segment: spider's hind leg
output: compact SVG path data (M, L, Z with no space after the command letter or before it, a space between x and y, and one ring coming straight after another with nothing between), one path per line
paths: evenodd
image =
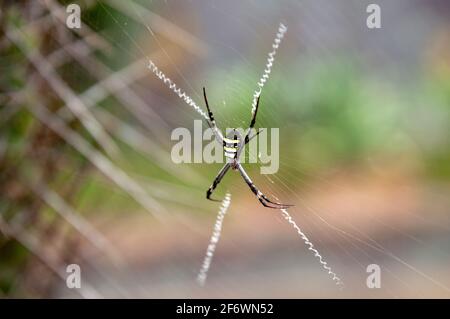
M269 208L280 209L285 209L293 206L295 205L277 203L270 200L261 192L259 190L257 196L262 205Z
M229 169L230 168L230 164L228 163L226 164L225 164L219 172L214 180L212 185L209 188L206 193L206 197L207 199L212 201L216 201L220 202L220 200L210 198L214 190L220 182Z
M275 202L274 202L267 198L254 184L241 165L239 163L238 168L242 176L252 191L256 196L263 206L270 208L277 209L285 209L293 206L295 205L283 204Z

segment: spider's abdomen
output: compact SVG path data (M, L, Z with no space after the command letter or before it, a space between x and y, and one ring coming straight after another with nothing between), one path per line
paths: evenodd
M240 145L240 141L239 139L235 137L235 139L224 138L224 152L226 157L233 159L235 159L238 151L238 146Z

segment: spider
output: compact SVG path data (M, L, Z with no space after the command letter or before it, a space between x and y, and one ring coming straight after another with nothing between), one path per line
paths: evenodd
M255 110L252 116L250 124L245 136L244 139L238 130L234 129L230 131L226 137L223 137L215 122L213 114L210 109L207 98L205 89L203 86L203 93L209 119L207 122L209 126L213 131L217 141L223 145L224 154L227 159L227 163L223 166L215 178L212 184L206 192L206 199L214 201L219 201L210 197L212 193L231 167L232 170L238 170L247 184L263 206L276 209L282 209L294 206L274 202L269 199L256 187L242 166L239 160L242 151L245 145L262 131L261 129L250 137L250 133L256 122L256 117L259 104L259 97L258 97Z

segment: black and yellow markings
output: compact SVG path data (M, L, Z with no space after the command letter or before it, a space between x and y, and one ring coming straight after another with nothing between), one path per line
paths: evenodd
M234 139L224 138L224 146L225 156L231 158L235 158L236 155L238 150L238 146L240 143L239 139Z

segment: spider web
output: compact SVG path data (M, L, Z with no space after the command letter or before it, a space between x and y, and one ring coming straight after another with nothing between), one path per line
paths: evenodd
M169 210L161 218L172 222L162 227L191 229L205 235L208 223L200 228L190 213L197 210L209 213L216 208L200 203L214 173L214 167L209 171L187 165L172 166L170 162L170 146L167 142L171 126L180 126L198 118L197 114L183 104L168 97L160 82L145 86L136 85L130 90L134 80L151 75L146 67L150 58L162 70L170 70L170 77L196 101L202 101L200 89L210 83L221 83L208 90L218 125L222 128L248 125L254 90L267 56L267 49L277 23L282 20L291 29L277 58L271 78L262 92L257 127L280 127L280 171L273 175L259 175L258 164L250 167L249 173L263 193L281 201L297 205L289 211L313 244L346 282L346 290L342 293L336 290L312 256L290 237L283 215L262 209L241 179L231 175L219 186L233 194L233 204L226 231L209 278L210 289L197 294L221 296L234 293L243 296L253 296L261 287L262 278L272 278L271 292L283 295L322 296L320 289L327 296L374 296L366 287L366 266L372 262L382 267L382 287L380 295L389 297L448 296L449 283L446 271L439 264L448 264L448 254L438 238L448 238L448 219L433 211L435 206L420 207L403 203L414 202L414 195L421 194L445 205L447 193L428 189L422 192L412 183L400 184L399 188L369 181L378 174L366 176L360 171L348 172L344 166L325 165L321 167L311 155L286 151L296 139L303 140L310 134L318 140L332 129L308 130L311 113L306 108L305 100L293 98L292 88L308 91L312 65L322 71L324 91L345 89L344 85L327 85L330 66L340 62L342 51L350 55L355 64L365 64L371 56L375 65L387 65L374 75L393 85L397 83L397 73L403 70L393 46L395 37L386 31L376 38L366 41L356 35L354 40L343 35L357 31L365 11L364 3L336 1L270 3L261 7L252 1L230 2L132 2L129 6L120 1L103 1L102 14L108 15L123 34L124 39L116 39L106 34L100 35L131 62L87 94L92 100L92 114L103 125L112 119L118 119L122 129L112 133L113 137L124 141L158 163L160 169L181 177L179 182L168 182L137 174L130 170L129 175L146 185L146 190ZM150 276L146 296L183 296L192 279L191 273L183 277L189 267L196 271L200 257L196 256L179 267L172 266L167 273ZM126 107L127 115L104 112L97 104L102 98L103 84L116 95L120 86L126 88L121 100ZM297 119L305 128L303 134L294 138L284 135ZM168 281L174 288L169 292L159 278L175 277L176 282ZM394 12L403 12L405 1L387 7ZM198 200L182 193L190 188L198 189ZM399 210L385 207L385 201L402 203ZM285 123L280 110L287 108L292 120ZM226 282L244 282L250 292ZM398 219L378 213L385 211L401 214ZM326 151L324 146L307 148L317 152ZM187 66L179 52L190 55ZM256 242L256 235L263 243L245 246L247 242ZM357 50L349 50L347 41L356 46ZM290 57L291 52L300 52L301 57ZM345 63L344 74L353 66ZM332 158L337 162L343 159L336 155ZM386 190L372 189L373 184ZM251 255L255 248L259 250L259 254ZM390 191L395 191L394 197L386 194ZM261 251L271 245L271 251ZM114 158L114 151L106 153ZM118 79L127 79L123 84Z
M350 260L360 267L360 271L365 278L365 265L388 259L394 260L397 264L389 262L381 265L390 280L401 286L395 291L385 288L386 295L395 297L403 294L418 294L402 274L409 271L406 278L417 276L446 292L450 291L446 284L409 263L368 234L361 231L350 221L339 221L337 226L333 212L316 202L312 206L296 190L296 184L301 184L307 189L323 192L321 185L310 184L306 178L310 172L302 168L297 168L292 159L283 156L281 149L281 171L273 176L264 175L257 183L262 183L261 189L267 190L275 198L296 198L300 209L309 213L299 221L303 226L316 240L320 250L326 250L334 264L344 265ZM253 39L261 40L262 29L269 33L270 25L269 21L278 16L288 16L289 6L267 6L271 9L280 10L275 14L255 10L251 16L246 13L236 16L236 7L221 6L217 3L206 4L206 15L213 13L236 22L237 33L242 37L246 36ZM230 114L227 99L234 95L245 96L242 92L253 92L252 84L256 80L245 73L245 69L238 78L228 75L221 81L224 85L215 95L223 95L222 108L215 107L214 112L223 127L235 127L237 122L244 125L248 120L248 100L237 100L239 108ZM198 88L183 72L160 41L158 36L147 22L148 16L144 15L141 7L137 4L132 6L133 15L149 32L149 38L161 49L182 82L179 87L185 85L197 99L201 99ZM224 49L243 64L248 66L249 74L257 74L258 67L255 62L250 62L240 50L228 42L212 39L207 45ZM424 245L421 239L403 230L398 230L376 216L366 217L383 229L387 229L405 240ZM320 36L319 31L302 34L314 45L322 49L320 58L313 55L307 55L320 65L319 59L336 58L333 51L323 47L318 43ZM332 23L344 23L346 14L343 9L327 4L324 10L319 10L317 6L308 5L305 11L298 7L294 9L303 12L310 10L311 15L320 15L322 11L328 14L337 9L337 21L332 20ZM258 125L263 127L279 117L276 108L262 107L263 111L258 116ZM180 4L176 2L165 2L165 11L169 20L176 20L173 14ZM278 61L277 74L289 74L288 66ZM246 193L245 185L233 183L232 187L240 193ZM286 176L283 168L298 170L298 176ZM410 217L424 220L414 212L406 212ZM224 67L219 60L216 66L211 66L212 70ZM254 17L258 15L272 18L262 21ZM270 96L266 104L277 105ZM262 91L257 91L253 96L253 106L256 98ZM334 241L333 251L325 247ZM276 76L279 83L283 83L283 76ZM327 186L333 183L324 180L322 184ZM394 59L390 56L382 56L385 60ZM304 166L310 165L314 167L315 163L306 162ZM250 8L255 9L250 2L245 5ZM308 14L304 13L305 20L309 22ZM339 278L332 272L333 279ZM320 180L321 176L313 176ZM356 59L363 59L360 55ZM259 83L260 90L263 83ZM220 53L216 59L220 59ZM223 72L217 72L223 76Z

